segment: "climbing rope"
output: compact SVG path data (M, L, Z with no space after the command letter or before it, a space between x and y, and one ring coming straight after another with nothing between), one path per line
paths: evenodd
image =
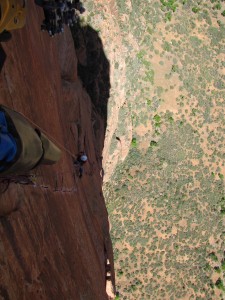
M46 135L51 140L62 150L63 150L68 154L75 160L76 160L76 156L68 149L65 147L60 143L53 137L37 124L28 117L26 116L22 113L20 113L27 121L31 123L34 127L38 129Z
M0 176L0 194L4 193L8 190L10 183L20 184L25 185L30 185L46 189L50 189L55 192L61 192L59 191L68 192L73 192L77 189L73 187L72 187L68 189L68 188L56 186L54 188L52 187L48 184L39 184L37 181L37 176L34 174L25 174L21 175L6 175ZM68 149L59 142L47 132L32 120L28 117L26 116L22 113L20 113L29 123L33 125L34 128L38 129L42 132L53 142L63 151L69 155L75 162L76 160L76 156ZM75 173L71 175L74 175L78 172Z

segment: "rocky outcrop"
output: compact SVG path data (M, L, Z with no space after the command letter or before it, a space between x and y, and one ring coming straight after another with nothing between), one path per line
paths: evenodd
M77 74L77 60L71 33L67 28L64 34L51 39L47 33L40 32L40 25L43 18L43 11L29 1L28 13L26 27L13 33L13 40L3 46L8 56L0 75L0 103L8 106L20 112L30 120L34 126L39 127L62 149L62 156L59 162L53 166L43 166L31 171L33 185L26 185L11 183L6 191L0 195L0 299L18 300L23 299L102 299L108 299L106 291L106 264L110 262L111 285L115 285L112 248L109 232L108 216L102 192L102 167L101 162L106 120L98 109L98 103L92 101L85 89L87 82L82 83ZM73 157L77 155L79 151L86 151L89 160L84 169L84 174L82 178L78 178L76 169L73 164ZM93 31L89 39L96 33ZM101 54L105 55L102 47ZM109 64L105 57L104 62Z

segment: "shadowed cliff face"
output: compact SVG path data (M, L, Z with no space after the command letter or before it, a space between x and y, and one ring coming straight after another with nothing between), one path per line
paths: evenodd
M77 60L72 37L70 32L67 28L64 34L52 39L45 33L40 32L40 25L44 15L40 8L29 2L27 22L25 29L13 32L13 40L3 46L7 54L7 60L0 75L0 103L8 106L22 113L36 124L65 149L59 162L51 167L43 166L31 172L35 181L35 186L27 185L11 184L6 192L0 195L0 275L0 298L5 299L107 299L106 288L106 271L105 266L108 258L111 266L112 281L114 285L113 255L109 231L108 217L102 192L101 159L105 131L107 103L110 85L109 80L109 64L105 56L101 42L96 32L90 28L82 30L83 38L87 41L96 40L100 54L98 58L105 65L103 78L103 69L98 71L98 83L89 76L95 68L85 76L85 70L79 71L83 84L77 74ZM69 152L76 155L80 151L85 150L90 161L85 165L83 178L79 179L73 165L73 161ZM99 103L100 95L104 91L104 104ZM91 61L91 57L85 49L88 65ZM93 55L94 65L98 64L97 60ZM99 96L95 97L97 90Z
M94 29L89 26L82 27L79 25L71 29L74 40L75 47L78 61L78 75L82 82L85 89L89 95L92 103L92 119L94 132L96 136L96 144L98 153L102 153L104 138L98 134L105 136L105 132L107 123L107 110L108 102L110 94L110 65L108 60L104 52L102 42L98 34ZM104 127L100 131L99 117L103 123Z

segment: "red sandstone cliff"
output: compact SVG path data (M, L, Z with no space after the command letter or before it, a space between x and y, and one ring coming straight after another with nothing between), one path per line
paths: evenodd
M113 257L109 229L108 218L102 191L102 180L100 176L101 166L101 153L104 141L105 120L103 120L84 88L77 74L77 60L71 33L67 28L64 34L53 38L40 31L40 25L43 18L42 10L29 1L27 23L24 29L13 32L13 40L3 46L7 54L7 59L0 75L0 103L8 106L22 113L37 124L59 143L75 155L83 149L88 153L89 161L85 167L83 178L79 179L73 167L72 158L68 152L62 150L62 157L56 165L49 167L43 166L31 172L34 176L35 186L27 185L11 184L6 192L0 195L0 251L0 299L20 300L25 299L42 299L67 300L71 299L102 300L107 299L106 288L106 262L108 258L111 265L112 282L114 283ZM78 58L82 60L82 48L77 50ZM85 56L82 64L86 65Z

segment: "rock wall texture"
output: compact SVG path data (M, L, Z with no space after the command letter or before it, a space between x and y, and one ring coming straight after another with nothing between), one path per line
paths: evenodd
M45 132L63 149L60 161L55 166L42 166L32 171L34 185L26 185L11 183L6 191L0 195L0 299L20 300L25 299L63 299L67 300L72 299L100 300L108 299L106 292L106 274L110 270L112 284L114 285L113 253L109 233L108 216L102 192L102 152L104 141L106 119L98 108L98 101L92 101L85 89L89 81L82 82L79 78L77 71L77 65L81 63L83 58L83 64L87 65L85 54L77 45L77 57L70 29L66 29L64 34L53 38L40 31L40 25L43 18L43 12L41 8L36 6L30 1L28 5L28 12L26 28L13 32L13 40L2 46L7 54L7 59L0 75L0 103L5 105L22 113ZM78 178L71 154L76 156L79 152L85 150L89 159L84 169L84 174L82 178ZM84 51L90 36L82 47ZM105 57L104 63L109 65Z

